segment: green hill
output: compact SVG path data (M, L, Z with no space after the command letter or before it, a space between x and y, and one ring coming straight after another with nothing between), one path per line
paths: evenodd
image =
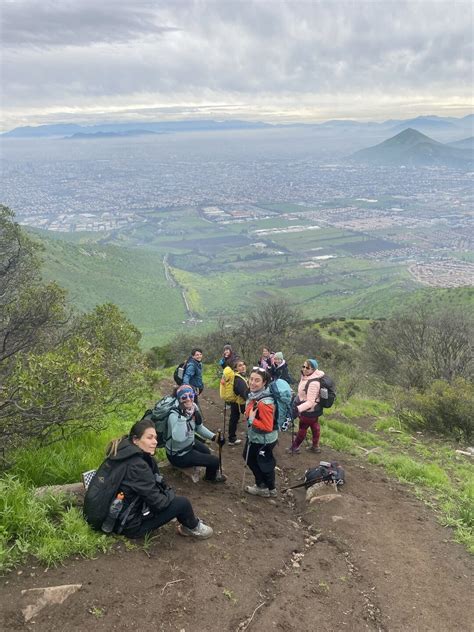
M35 237L39 239L45 247L44 256L44 277L48 280L55 280L69 291L71 300L80 310L88 310L98 304L110 301L118 305L141 331L143 335L142 346L146 348L164 341L184 328L182 321L186 318L183 301L178 290L169 286L165 277L161 254L145 249L134 249L96 243L85 243L79 244L51 237L51 233L34 231Z

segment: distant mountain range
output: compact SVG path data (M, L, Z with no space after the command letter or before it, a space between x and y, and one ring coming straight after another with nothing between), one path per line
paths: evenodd
M362 135L368 132L379 134L397 133L407 128L434 135L445 140L454 140L473 135L474 127L474 115L471 114L461 118L430 116L422 116L405 120L389 120L382 122L363 122L351 120L330 120L323 123L315 123L271 124L253 121L231 120L220 121L210 120L195 120L164 122L115 122L90 125L70 124L59 124L19 127L1 134L2 137L19 138L76 137L76 135L120 134L145 132L164 133L255 129L266 129L304 127L316 132L335 134Z
M408 128L379 144L356 152L350 158L357 162L381 165L432 166L445 166L461 168L471 168L474 164L474 159L472 151L472 137L449 144L440 143L412 128Z

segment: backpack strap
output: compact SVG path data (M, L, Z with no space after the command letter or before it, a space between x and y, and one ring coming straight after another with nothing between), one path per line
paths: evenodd
M314 379L307 380L307 381L304 388L305 392L306 396L307 395L310 383L314 382L315 381L321 382L321 378L312 378Z

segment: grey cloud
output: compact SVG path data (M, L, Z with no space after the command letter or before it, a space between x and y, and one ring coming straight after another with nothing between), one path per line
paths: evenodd
M44 47L77 46L100 43L126 42L138 37L159 35L177 29L172 25L157 23L156 18L157 3L152 1L128 2L107 0L20 0L19 1L4 3L2 10L2 39L5 46L14 48L28 46Z
M234 103L268 104L271 100L298 100L343 99L350 105L351 99L380 94L394 99L412 94L428 99L469 94L472 72L472 5L467 2L421 1L399 2L390 0L349 2L329 1L221 1L106 1L99 5L98 0L34 1L9 3L4 27L7 46L4 57L4 102L9 108L78 106L129 102L130 108L140 102L168 104L190 102Z

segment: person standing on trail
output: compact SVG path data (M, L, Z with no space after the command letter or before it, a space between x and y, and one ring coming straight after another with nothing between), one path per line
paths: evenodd
M189 359L188 359L183 377L183 384L189 385L194 389L195 395L195 403L198 404L198 397L202 392L204 388L202 373L202 358L203 356L202 349L198 348L192 348Z
M125 466L125 471L119 487L123 504L112 528L115 533L119 533L130 538L140 538L175 518L178 520L178 534L185 536L192 536L203 539L211 537L214 531L196 517L190 501L185 497L177 496L172 488L167 485L160 473L154 456L157 444L157 436L154 422L148 419L143 419L133 425L128 435L112 441L108 448L106 461L109 468ZM88 497L86 492L84 510L87 518Z
M266 497L277 497L277 491L275 485L275 470L276 462L272 452L278 440L278 432L274 427L275 403L268 389L270 378L268 372L260 367L254 367L250 373L249 382L249 392L245 410L248 428L247 438L243 453L243 457L254 475L256 484L246 486L245 491L252 495Z
M177 467L184 468L196 466L202 466L206 468L205 480L213 483L225 482L227 477L219 471L219 458L211 453L208 447L202 441L195 441L195 434L199 435L202 439L214 441L222 447L225 443L225 438L219 433L214 433L203 424L201 412L195 402L195 395L194 390L191 386L184 384L176 388L177 409L172 409L168 418L168 438L166 442L166 454L170 463Z
M235 399L230 402L229 436L228 445L233 446L240 444L242 440L237 438L237 429L240 416L245 412L245 405L248 395L249 390L248 379L246 375L246 365L243 360L237 359L234 363L232 368L233 374L233 392Z
M306 449L316 453L322 452L319 446L320 432L319 415L321 414L320 403L320 380L324 375L323 371L318 370L318 362L314 359L307 359L302 366L301 374L296 401L296 412L299 417L299 430L291 446L287 450L288 453L300 453L299 447L306 437L309 428L312 432L312 445Z
M290 376L288 366L283 356L283 352L275 352L271 369L272 382L278 379L284 379L290 386L293 382L293 380Z
M223 369L228 366L232 368L237 358L237 356L233 350L231 344L225 344L223 350L223 355L219 362L220 367Z
M273 364L274 353L270 351L268 347L262 347L262 355L257 363L259 367L270 372Z

